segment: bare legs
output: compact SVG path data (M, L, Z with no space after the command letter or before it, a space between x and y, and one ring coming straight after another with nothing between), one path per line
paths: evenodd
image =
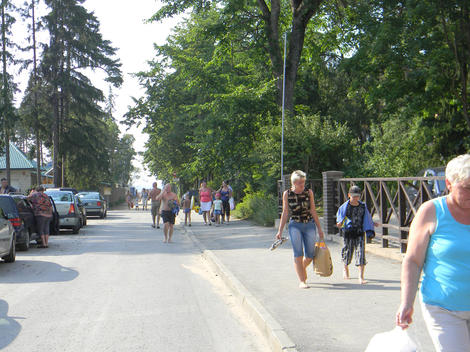
M307 268L313 260L311 258L301 257L295 257L294 260L295 269L301 284L306 282L307 278Z
M359 279L358 279L360 284L365 284L368 282L364 279L365 265L360 265L359 268L359 274L360 272ZM344 279L348 279L350 278L349 273L349 267L346 265L344 265L343 273L343 277Z
M188 220L189 222L189 226L191 226L191 210L189 213L185 213L185 226L188 225Z
M164 243L171 243L174 230L174 225L168 222L167 221L164 225L163 231L164 233Z
M42 242L42 246L44 247L48 247L48 244L49 234L45 234L47 235L41 235Z

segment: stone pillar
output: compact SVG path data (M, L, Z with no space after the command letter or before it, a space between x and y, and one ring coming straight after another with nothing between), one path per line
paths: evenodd
M338 185L337 181L344 176L344 172L340 171L327 171L322 173L323 177L323 208L324 206L323 222L322 226L325 233L330 235L338 233L338 230L336 226L336 218L338 193Z

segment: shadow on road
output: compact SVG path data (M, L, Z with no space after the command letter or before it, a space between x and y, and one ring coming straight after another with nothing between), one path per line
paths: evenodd
M23 260L19 259L13 264L0 263L0 283L7 284L35 283L42 282L65 282L74 280L79 274L76 270L62 266L52 262L45 261Z
M24 319L17 317L9 317L8 314L9 306L7 302L1 299L0 300L0 350L6 347L14 341L19 334L21 330L21 325L15 320L20 319Z

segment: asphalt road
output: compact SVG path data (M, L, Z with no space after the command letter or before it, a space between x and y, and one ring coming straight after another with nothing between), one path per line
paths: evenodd
M162 230L151 229L149 212L123 211L112 211L106 220L89 219L88 226L77 235L66 233L51 238L49 249L31 248L29 252L19 252L15 264L0 263L0 351L49 351L206 351L269 351L263 339L250 320L239 307L219 278L212 273L190 240L176 232L173 244L163 244Z

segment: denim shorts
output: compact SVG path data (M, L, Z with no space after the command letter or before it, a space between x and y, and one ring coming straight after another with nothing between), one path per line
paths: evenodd
M294 253L294 257L300 257L304 256L304 250L305 252L305 257L313 259L314 255L315 245L317 236L316 235L316 226L313 220L307 223L302 223L291 220L288 227L289 233L290 238Z

